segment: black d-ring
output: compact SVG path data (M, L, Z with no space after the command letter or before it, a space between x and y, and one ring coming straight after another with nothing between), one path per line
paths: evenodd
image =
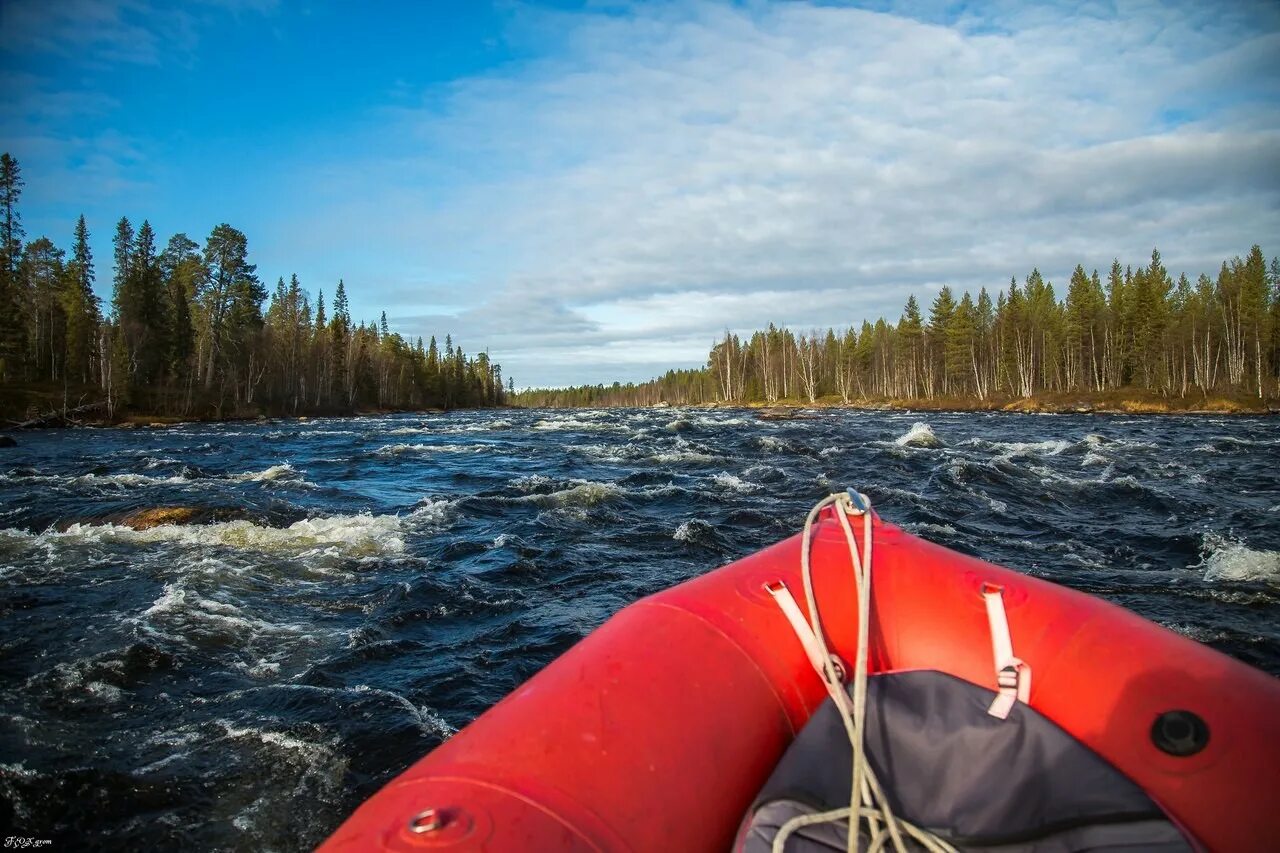
M1156 747L1167 754L1179 757L1191 756L1203 750L1208 744L1210 737L1209 728L1203 719L1193 712L1185 710L1172 710L1160 714L1152 725L1151 738Z

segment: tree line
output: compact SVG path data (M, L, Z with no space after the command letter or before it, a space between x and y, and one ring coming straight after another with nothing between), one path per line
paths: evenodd
M484 352L470 358L447 334L442 351L433 335L427 345L390 331L385 311L377 322L355 322L351 317L345 283L340 278L328 304L321 289L313 302L295 274L267 289L249 258L246 235L226 223L213 228L202 246L184 234L175 234L161 247L148 220L136 228L125 216L115 225L111 304L103 306L93 290L96 272L84 215L77 221L69 254L45 236L26 243L17 205L24 185L17 161L7 152L0 157L0 385L54 386L78 395L102 396L113 413L129 410L178 415L207 414L348 412L360 408L414 409L501 405L507 397L500 366Z
M1073 393L1096 397L1120 390L1136 390L1175 399L1221 392L1266 399L1280 394L1280 257L1267 265L1260 247L1255 244L1245 257L1224 261L1214 278L1202 273L1193 283L1184 272L1175 282L1155 249L1148 264L1135 270L1114 261L1104 277L1077 264L1062 300L1037 269L993 296L983 287L976 297L941 286L925 317L914 295L910 296L897 323L864 321L861 326L799 333L773 325L744 337L727 331L711 348L705 368L672 371L650 382L525 391L512 399L522 405L577 406L781 402L904 400L1027 398L1046 393Z

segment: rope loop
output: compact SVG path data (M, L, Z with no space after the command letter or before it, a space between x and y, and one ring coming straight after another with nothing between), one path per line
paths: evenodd
M877 853L888 841L898 853L906 853L903 836L907 835L931 853L955 853L955 847L931 833L895 816L880 784L865 755L864 728L867 689L872 565L872 521L871 500L865 495L852 489L829 495L816 503L806 517L801 545L801 572L809 614L808 637L801 633L803 626L795 626L803 644L815 648L810 658L841 717L853 751L850 806L822 813L796 816L781 826L772 844L772 853L783 853L787 839L795 832L812 824L848 820L847 853L859 853L861 824L865 818L870 838L869 852ZM849 679L848 668L830 650L823 628L812 580L811 551L813 526L822 512L829 507L844 534L855 582L858 638L850 689L844 687ZM849 517L862 519L861 551Z

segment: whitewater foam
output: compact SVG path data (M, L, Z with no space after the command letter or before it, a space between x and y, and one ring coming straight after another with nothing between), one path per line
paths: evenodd
M939 448L945 446L941 439L936 435L928 424L923 422L916 422L907 432L895 439L895 444L904 447Z
M139 531L122 525L74 523L62 531L52 529L36 534L15 530L3 531L10 539L38 545L86 545L120 543L135 545L170 543L195 546L232 548L289 555L306 556L324 553L347 557L376 556L401 552L404 548L402 519L396 515L361 515L321 517L301 520L283 528L267 527L243 520L202 525L162 525Z
M580 416L546 418L533 423L532 429L543 431L577 430L582 431L613 431L627 428L611 423L603 423L597 418L591 418Z
M708 522L695 518L683 522L678 526L673 535L674 540L686 543L691 543L705 538L713 532L713 528Z
M432 524L442 524L451 520L456 508L456 501L447 499L436 499L424 498L415 507L409 515L413 520Z
M760 491L762 487L756 484L744 480L735 475L725 472L721 472L712 476L712 480L715 484L728 491L744 494Z
M991 446L1002 449L1001 455L1010 459L1020 456L1034 455L1051 456L1056 456L1067 450L1073 446L1071 442L1064 440L1047 440L1038 442L990 442Z
M671 463L694 462L709 462L716 461L719 457L711 453L699 448L683 439L678 439L674 447L655 452L646 457L651 461L667 464Z
M248 615L238 606L206 597L185 586L181 580L173 583L166 584L161 594L152 605L141 613L141 619L154 622L159 617L187 620L188 626L193 621L230 632L239 636L268 634L278 635L304 636L309 632L305 625L274 623Z
M542 494L529 494L520 496L517 500L548 507L590 507L613 500L623 494L623 489L612 483L582 480L574 480L568 481L574 484L567 488Z
M400 443L381 447L375 452L380 455L424 454L443 453L473 453L494 449L488 445L479 445L445 444L433 445Z
M246 472L228 475L227 479L239 482L272 482L291 481L299 483L306 483L301 474L287 462L273 465L261 471Z
M1275 551L1251 549L1241 542L1232 541L1215 534L1207 534L1202 549L1203 559L1200 566L1204 568L1204 580L1209 581L1260 581L1272 583L1280 583L1280 552Z
M81 485L112 485L134 487L157 485L187 485L193 483L191 479L182 476L158 477L133 473L125 473L100 475L89 473L74 478L69 482ZM59 481L65 478L53 477L41 477L40 479Z

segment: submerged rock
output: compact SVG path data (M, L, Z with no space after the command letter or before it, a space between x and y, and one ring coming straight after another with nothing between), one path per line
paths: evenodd
M66 529L71 523L84 523L95 524L108 523L130 528L137 531L144 531L158 527L174 525L208 524L239 520L248 514L238 509L227 507L158 506L138 509L90 519L80 519L60 525L60 529Z
M119 524L137 530L145 530L163 525L180 524L190 523L208 512L197 508L177 506L178 507L157 507L144 509L132 512L120 519Z
M17 442L12 437L5 435L0 435L0 448L17 446Z

